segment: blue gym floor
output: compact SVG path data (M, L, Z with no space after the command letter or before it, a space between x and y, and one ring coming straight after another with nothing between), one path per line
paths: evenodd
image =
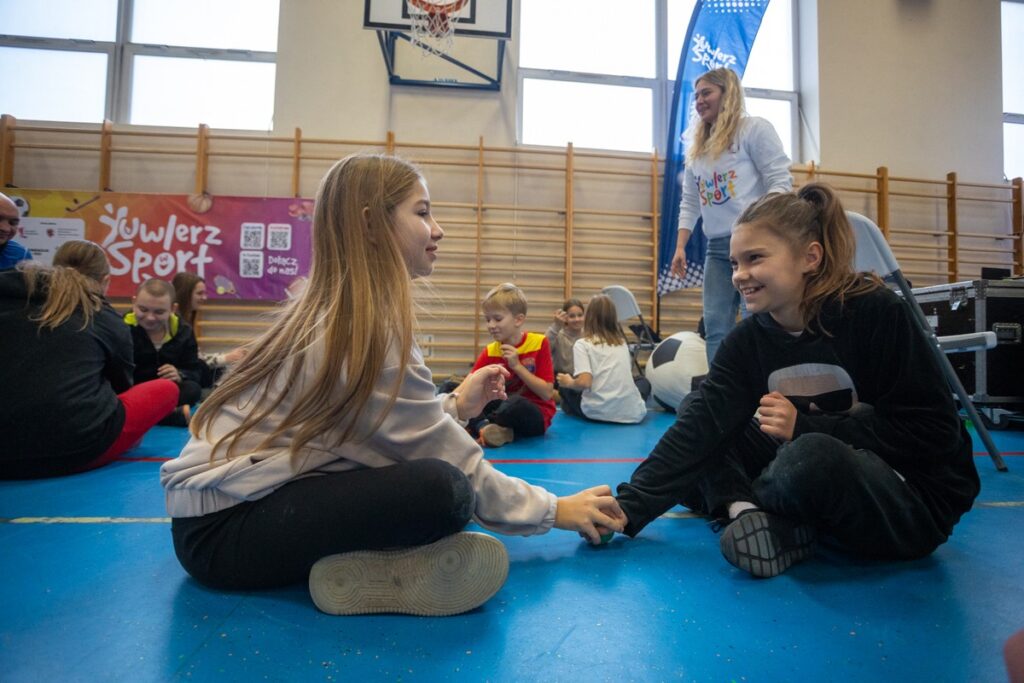
M156 428L125 459L98 471L61 479L0 483L0 681L318 680L617 681L1005 681L1002 646L1009 634L1024 627L1024 555L1020 530L1024 525L1024 457L1024 432L994 432L1011 472L998 474L976 440L982 495L949 542L926 560L896 564L869 563L826 551L772 580L755 580L728 565L719 554L717 538L702 521L677 508L649 526L637 540L618 537L607 547L590 548L574 534L558 531L534 538L502 537L512 558L508 582L490 602L469 614L444 618L394 616L330 617L316 611L304 587L256 593L218 593L199 586L184 573L174 557L157 474L163 459L176 455L186 437L183 429ZM548 436L488 452L500 469L563 494L625 479L670 423L671 415L653 412L640 427L589 424L558 413Z

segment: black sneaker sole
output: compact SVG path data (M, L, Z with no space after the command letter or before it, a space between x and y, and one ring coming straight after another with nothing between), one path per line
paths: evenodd
M316 562L310 571L309 588L314 604L323 612L336 615L379 613L395 613L428 616L442 616L462 613L482 605L500 589L508 576L509 562L506 548L500 541L488 535L474 532L460 532L429 545L392 551L360 551L329 556Z
M781 574L794 564L807 558L813 553L816 533L812 527L792 522L784 518L759 510L754 510L740 516L729 524L723 532L720 541L721 553L730 564L757 577L768 578Z

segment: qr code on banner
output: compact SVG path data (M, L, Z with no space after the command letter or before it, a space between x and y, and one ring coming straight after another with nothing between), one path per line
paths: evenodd
M241 249L256 250L264 248L264 224L260 223L242 223L241 245Z
M264 270L264 258L262 252L242 251L239 256L240 260L239 265L239 273L242 278L262 278Z
M292 238L292 226L289 224L270 224L268 227L267 244L267 250L286 251L291 250Z

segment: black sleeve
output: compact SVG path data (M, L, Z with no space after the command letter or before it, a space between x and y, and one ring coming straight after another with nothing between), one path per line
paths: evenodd
M133 385L134 361L133 343L130 328L108 304L104 305L94 318L94 329L103 346L106 357L103 374L116 393L122 393Z
M871 450L897 469L909 460L917 464L959 452L962 446L961 425L950 391L932 351L912 321L911 313L902 301L885 293L885 306L866 308L854 321L859 340L856 347L860 369L858 383L859 400L871 404L874 411L849 415L799 413L793 437L810 432L829 434L857 448Z
M201 377L203 364L198 354L198 346L192 329L188 324L183 322L178 334L181 338L181 351L176 366L183 379L199 383Z
M634 472L629 482L620 484L617 489L617 500L630 521L624 532L633 537L648 524L692 492L716 455L744 429L756 410L761 395L753 335L752 321L742 329L738 327L723 341L707 378L684 412L662 437L648 457Z

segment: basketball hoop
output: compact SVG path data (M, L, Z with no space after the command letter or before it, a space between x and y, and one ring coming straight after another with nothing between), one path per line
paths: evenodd
M454 0L433 2L426 0L407 0L409 4L420 12L410 12L412 42L426 52L440 55L449 52L453 45L455 27L459 19L458 14L469 0Z

